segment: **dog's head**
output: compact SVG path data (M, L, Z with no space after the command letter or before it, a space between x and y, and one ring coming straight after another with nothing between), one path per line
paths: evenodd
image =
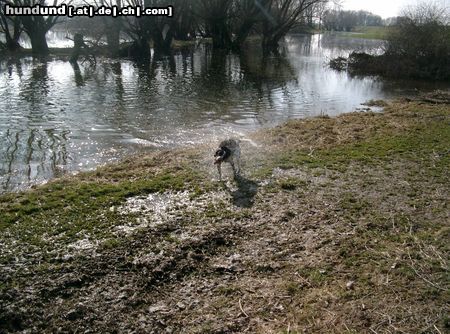
M217 149L214 155L215 158L214 163L215 164L221 164L225 159L229 157L230 153L231 153L230 150L225 147L219 147L221 148Z

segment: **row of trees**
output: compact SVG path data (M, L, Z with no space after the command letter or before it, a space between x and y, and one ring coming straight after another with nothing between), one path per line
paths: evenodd
M255 33L261 36L263 51L267 53L277 53L279 42L287 33L298 25L307 22L312 23L316 14L323 11L328 0L174 0L84 0L95 6L116 6L120 8L126 6L157 7L172 5L174 9L174 18L152 16L144 17L97 17L85 20L86 25L94 27L99 36L105 36L108 47L112 55L118 55L119 51L120 37L123 33L134 42L128 51L132 55L142 58L146 58L150 56L149 43L152 40L156 53L169 53L173 38L182 40L191 39L197 36L211 37L215 48L235 51L239 51L249 35ZM48 50L45 35L58 21L59 17L25 16L10 17L5 15L3 6L7 3L14 6L32 6L37 4L45 5L47 0L0 0L0 28L5 37L4 47L13 50L19 47L18 43L21 31L29 36L34 54L47 54ZM53 0L55 5L57 0Z
M355 11L333 10L327 10L324 14L322 20L323 26L326 30L335 31L351 31L354 27L359 26L380 26L384 23L383 19L379 16L366 11Z

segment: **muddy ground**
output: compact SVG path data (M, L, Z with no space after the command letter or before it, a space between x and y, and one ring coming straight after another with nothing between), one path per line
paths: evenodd
M102 167L96 171L62 178L23 193L0 197L0 333L402 333L445 333L450 331L449 304L449 200L450 106L445 99L437 100L424 99L395 101L384 105L384 113L365 112L295 121L242 138L243 174L234 180L228 169L220 183L210 159L214 144L200 148L159 152L126 160L119 164Z

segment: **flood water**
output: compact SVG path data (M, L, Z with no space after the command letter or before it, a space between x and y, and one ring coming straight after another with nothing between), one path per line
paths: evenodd
M213 52L208 46L202 45L175 52L175 56L153 61L149 64L139 64L125 60L99 59L94 67L87 62L74 69L68 61L55 59L44 61L28 58L0 61L0 192L19 190L67 172L90 169L138 151L194 144L231 136L240 136L251 130L278 124L289 119L315 116L321 114L335 115L351 111L370 99L384 99L414 93L415 88L430 89L439 88L437 84L429 83L384 81L374 78L357 78L331 70L325 65L329 59L342 55L346 56L353 50L380 52L382 41L345 38L333 35L298 36L288 36L282 56L263 59L257 46L249 45L241 56Z

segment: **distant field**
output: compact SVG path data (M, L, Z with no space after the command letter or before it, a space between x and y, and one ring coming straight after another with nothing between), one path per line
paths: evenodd
M352 32L343 32L342 34L346 36L358 38L373 39L386 39L386 37L389 31L390 27L380 26L359 26L354 28Z

